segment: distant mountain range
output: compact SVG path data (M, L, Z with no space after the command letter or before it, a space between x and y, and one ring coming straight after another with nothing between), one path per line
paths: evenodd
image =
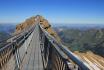
M0 32L8 32L6 33L10 32L9 33L13 31L14 28L15 30L15 25L13 24L0 24Z
M6 42L4 40L8 39L14 31L15 29L15 25L13 24L0 24L0 47Z
M104 28L104 24L74 24L76 23L72 24L66 24L62 23L64 24L53 24L52 23L53 27L57 28L61 28L74 29L84 30L89 29L93 29L94 28L99 29Z
M63 44L69 47L69 49L73 51L77 51L84 52L91 51L104 57L104 25L103 24L101 25L71 25L67 26L69 25L63 26L55 26L54 28L60 37L62 41Z

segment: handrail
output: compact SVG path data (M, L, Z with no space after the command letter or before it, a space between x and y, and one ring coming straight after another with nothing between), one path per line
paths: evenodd
M4 50L4 49L10 45L11 45L15 42L12 41L12 42L1 48L0 51ZM27 34L29 32L24 33L24 34L19 36L14 39L14 41L19 39ZM30 29L30 33L34 30L31 31Z
M81 70L89 70L88 66L83 63L85 62L83 62L78 58L69 50L67 49L69 48L67 48L60 43L57 42L55 38L51 36L48 32L45 31L45 28L44 30L40 24L39 25L40 28L48 39L49 41L50 39L51 44L56 45L55 47L59 47L57 48L62 49L60 50L64 52L62 53L65 53L72 61L78 65Z
M12 39L11 37L11 41L6 44L8 45L3 46L5 47L0 48L0 68L1 68L3 64L9 60L11 56L11 54L15 54L14 53L17 49L18 48L24 43L24 42L31 34L33 32L36 25L33 25L30 29L18 35L19 36ZM9 54L7 53L10 52ZM18 41L18 42L17 43L17 41ZM2 57L3 57L3 58L2 59Z

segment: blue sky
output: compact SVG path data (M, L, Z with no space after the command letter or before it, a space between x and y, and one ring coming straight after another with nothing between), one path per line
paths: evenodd
M104 0L0 0L0 23L16 23L23 22L25 19L38 14L43 16L48 19L50 23L68 23L66 24L75 23L85 23L83 24L88 23L86 24L91 23L95 23L99 24L100 23L104 23Z

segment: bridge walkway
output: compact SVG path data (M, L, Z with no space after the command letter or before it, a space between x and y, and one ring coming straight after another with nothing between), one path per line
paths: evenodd
M41 58L40 44L39 37L39 33L38 29L39 31L38 26L36 26L34 32L34 34L31 41L29 47L28 45L27 51L25 55L21 65L19 66L21 66L20 69L21 70L43 70L42 57Z

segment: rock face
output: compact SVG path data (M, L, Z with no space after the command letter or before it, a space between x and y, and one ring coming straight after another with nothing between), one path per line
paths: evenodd
M59 42L60 40L60 39L57 34L51 27L51 26L48 21L49 20L44 19L42 16L38 15L34 17L32 17L28 19L24 22L17 25L16 28L15 33L13 34L18 34L19 33L25 29L26 29L35 24L36 24L37 20L36 22L36 19L38 16L38 20L43 28L51 35L57 39Z
M23 30L29 27L30 26L32 26L35 22L35 17L30 17L32 18L27 19L25 22L21 23L16 26L16 29L15 33L17 34L21 32Z

